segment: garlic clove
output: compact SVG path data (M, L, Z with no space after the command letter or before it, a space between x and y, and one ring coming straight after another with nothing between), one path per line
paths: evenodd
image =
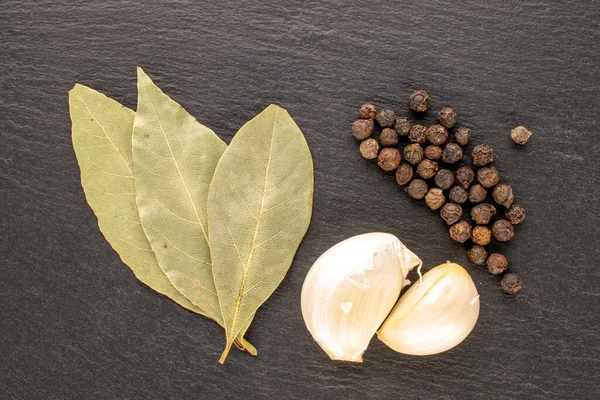
M309 271L303 285L301 297L302 314L308 329L316 341L333 360L361 362L363 353L377 330L396 302L410 270L421 265L421 260L401 243L394 235L376 232L354 236L333 246L319 257Z
M474 327L478 318L480 306L479 297L475 284L466 270L457 264L448 262L436 267L424 274L422 282L417 282L402 296L381 327L378 332L378 338L394 350L404 354L417 355L428 355L440 353L454 347L460 343L467 337Z

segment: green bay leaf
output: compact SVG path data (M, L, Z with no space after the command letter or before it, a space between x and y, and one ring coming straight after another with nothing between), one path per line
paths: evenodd
M202 310L203 314L223 325L218 298L213 279L208 237L207 204L208 192L215 168L227 146L213 131L202 125L178 104L160 90L142 70L138 67L138 106L134 123L133 146L136 198L142 224L160 266L175 287Z
M286 110L275 105L271 105L241 128L223 154L216 168L210 188L208 204L208 226L214 277L226 332L226 346L219 362L223 363L235 339L248 326L257 310L268 298L281 282L290 266L296 251L309 226L312 209L313 187L313 164L308 146L301 132Z
M100 230L124 263L128 265L138 279L156 291L170 298L187 309L199 313L199 309L195 306L174 287L159 266L141 225L135 199L134 179L132 157L132 133L135 113L117 102L90 88L77 84L69 93L69 105L72 124L72 142L81 172L81 182L87 201L97 217Z

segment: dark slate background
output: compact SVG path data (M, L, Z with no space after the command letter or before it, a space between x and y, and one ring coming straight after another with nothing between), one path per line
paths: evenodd
M290 1L199 2L195 1L3 1L0 10L0 392L5 399L381 398L597 399L600 379L598 196L600 5L597 1L524 1L400 2ZM224 341L220 327L183 309L139 283L102 237L80 186L78 168L71 145L67 93L76 81L90 86L135 109L135 69L142 65L164 90L227 141L242 124L273 101L288 109L306 136L315 160L315 204L311 227L283 284L259 311L248 336L261 352L256 358L234 350L223 367L217 363ZM396 234L431 267L449 259L467 266L481 294L481 314L475 330L462 345L444 354L419 358L394 353L374 338L362 364L353 365L330 361L306 331L300 311L300 288L310 266L323 251L344 238L369 231L386 231ZM502 248L525 287L515 298L502 294L496 277L468 264L463 248L450 240L443 222L423 205L410 199L393 181L360 156L348 129L362 103L369 101L404 112L409 92L420 87L429 91L434 102L427 121L443 106L451 105L458 112L460 124L471 127L476 141L484 141L496 148L498 168L528 211L528 218L512 242ZM528 146L517 148L509 138L510 129L522 123L535 132Z

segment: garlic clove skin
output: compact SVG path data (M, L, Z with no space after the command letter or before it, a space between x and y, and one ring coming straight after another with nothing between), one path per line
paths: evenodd
M308 329L314 338L331 359L355 362L361 362L363 353L377 330L396 302L409 271L422 264L420 259L403 245L398 238L391 234L375 232L355 236L341 242L330 248L317 259L308 273L303 285L301 297L301 305L303 317Z
M436 267L424 274L422 282L416 282L400 299L378 332L378 338L395 351L406 354L415 355L428 355L440 353L456 346L466 338L475 326L479 313L480 305L478 292L472 279L465 269L457 264L447 262Z

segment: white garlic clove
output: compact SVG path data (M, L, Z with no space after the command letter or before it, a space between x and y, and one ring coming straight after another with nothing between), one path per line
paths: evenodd
M457 264L448 262L436 267L424 274L422 282L417 281L400 299L378 332L378 338L394 350L404 354L417 355L428 355L440 353L454 347L460 343L467 337L474 327L478 318L480 306L479 297L475 284L466 270Z
M421 265L421 260L401 243L394 235L375 232L352 237L337 244L321 255L313 265L308 273L303 285L301 297L302 314L308 329L316 341L332 359L359 362L371 339L396 302L410 270Z

